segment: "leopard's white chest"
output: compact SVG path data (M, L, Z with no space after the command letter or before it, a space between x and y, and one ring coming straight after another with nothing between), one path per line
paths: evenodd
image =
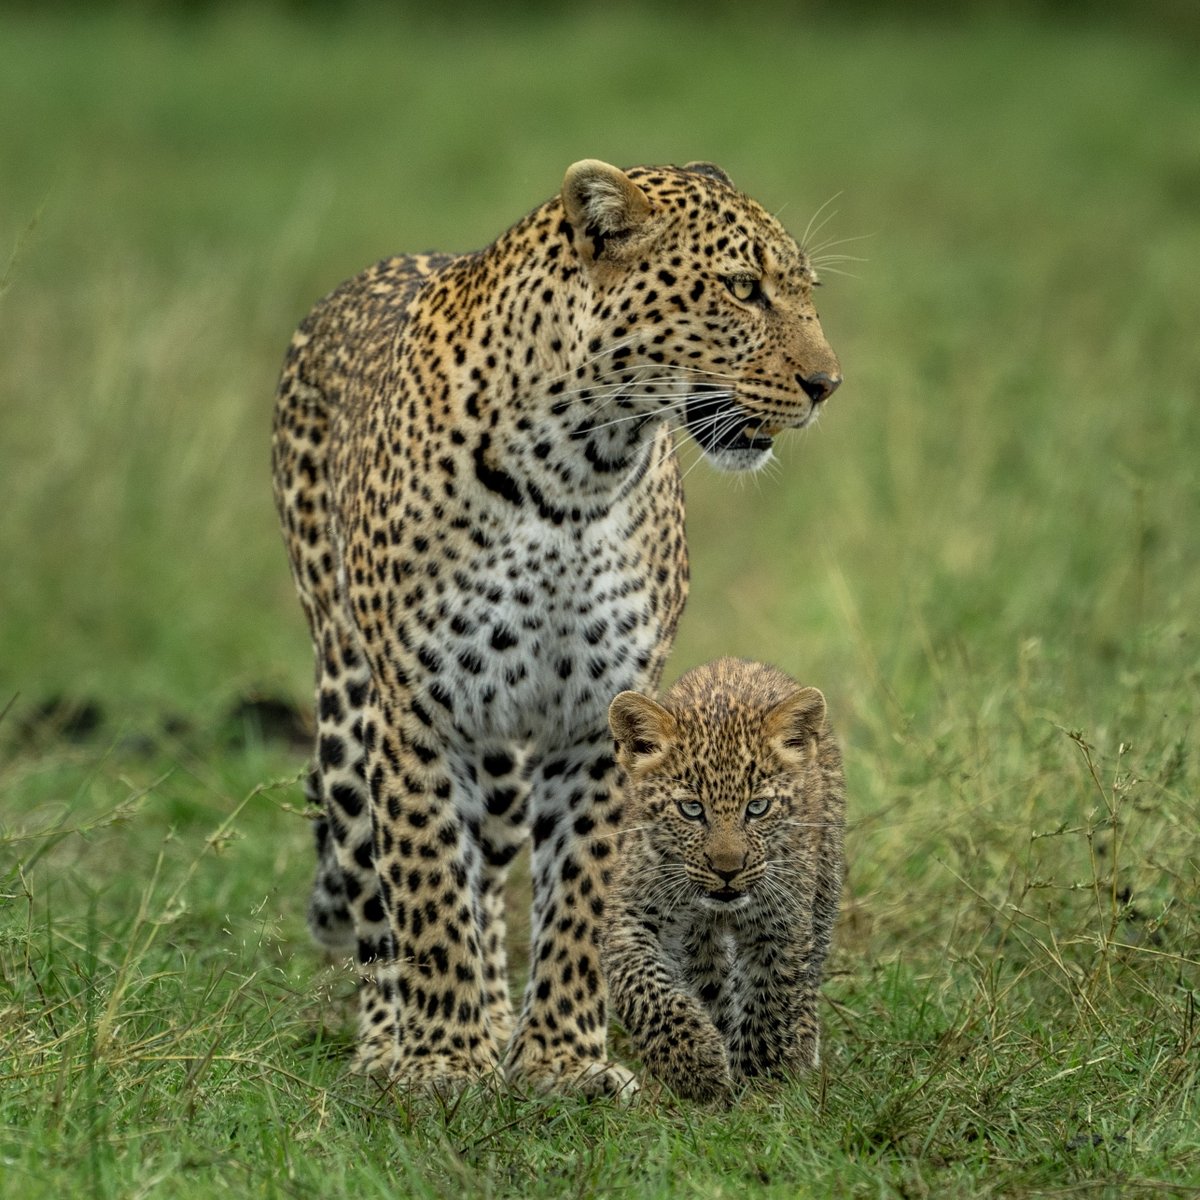
M588 525L557 528L535 520L515 521L491 538L489 546L454 568L430 629L429 643L437 669L426 674L450 692L455 726L474 740L532 742L547 750L574 744L580 731L603 727L608 704L617 692L633 685L663 635L653 609L642 549L625 537L623 514L619 509Z

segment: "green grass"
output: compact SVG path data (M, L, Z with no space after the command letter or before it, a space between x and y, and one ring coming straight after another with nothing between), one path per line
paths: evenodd
M784 20L756 7L726 21L613 9L505 23L330 17L309 25L258 11L179 22L0 14L0 563L0 1195L7 1196L764 1196L1197 1195L1200 1191L1200 834L1200 520L1197 304L1200 78L1186 23L1173 40L1135 27ZM446 1107L348 1078L349 984L322 964L303 932L310 831L298 807L303 754L237 703L257 693L305 702L310 661L269 502L266 441L273 381L289 331L315 297L383 252L478 246L554 189L567 163L587 155L624 163L714 158L798 232L830 197L852 276L827 275L822 316L847 378L817 430L784 447L778 470L746 482L695 469L687 478L694 587L669 674L729 651L768 659L825 690L846 744L851 794L850 877L827 996L825 1070L799 1086L751 1096L729 1115L649 1096L632 1110L477 1095Z

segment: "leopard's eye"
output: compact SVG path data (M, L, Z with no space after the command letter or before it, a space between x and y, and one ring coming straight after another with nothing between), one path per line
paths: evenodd
M726 277L724 281L729 291L737 300L748 303L759 299L761 295L760 281L752 276L742 275Z
M702 820L704 817L704 805L700 802L696 800L681 800L676 803L680 812L687 820Z
M752 800L747 804L746 811L748 817L754 818L763 816L769 808L771 804L771 797L760 797Z

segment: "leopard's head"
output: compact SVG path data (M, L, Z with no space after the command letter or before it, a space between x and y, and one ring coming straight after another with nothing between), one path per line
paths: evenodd
M760 665L723 660L683 677L662 704L636 692L622 692L611 703L609 715L618 761L626 773L627 829L641 839L653 862L653 886L675 905L688 904L729 912L748 907L757 899L764 906L780 903L811 877L811 864L804 861L806 841L796 833L813 817L811 800L819 784L818 745L827 732L825 699L819 689L798 687L789 678ZM730 675L748 668L760 674L753 683L767 683L768 689L723 688Z
M713 464L727 470L757 469L769 461L773 440L781 431L808 426L841 382L840 363L824 336L812 297L819 280L807 254L768 211L738 190L723 171L709 163L622 170L597 160L584 160L569 167L561 191L564 227L593 300L580 315L581 348L593 353L591 374L613 421L645 415L666 417L692 437Z

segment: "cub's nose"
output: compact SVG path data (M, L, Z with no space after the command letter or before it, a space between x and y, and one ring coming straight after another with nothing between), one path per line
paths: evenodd
M723 869L713 866L712 871L726 883L730 882L739 874L741 867L730 870Z
M842 381L842 377L833 375L823 372L818 372L808 376L797 374L795 378L798 384L815 405L826 401L838 387Z

